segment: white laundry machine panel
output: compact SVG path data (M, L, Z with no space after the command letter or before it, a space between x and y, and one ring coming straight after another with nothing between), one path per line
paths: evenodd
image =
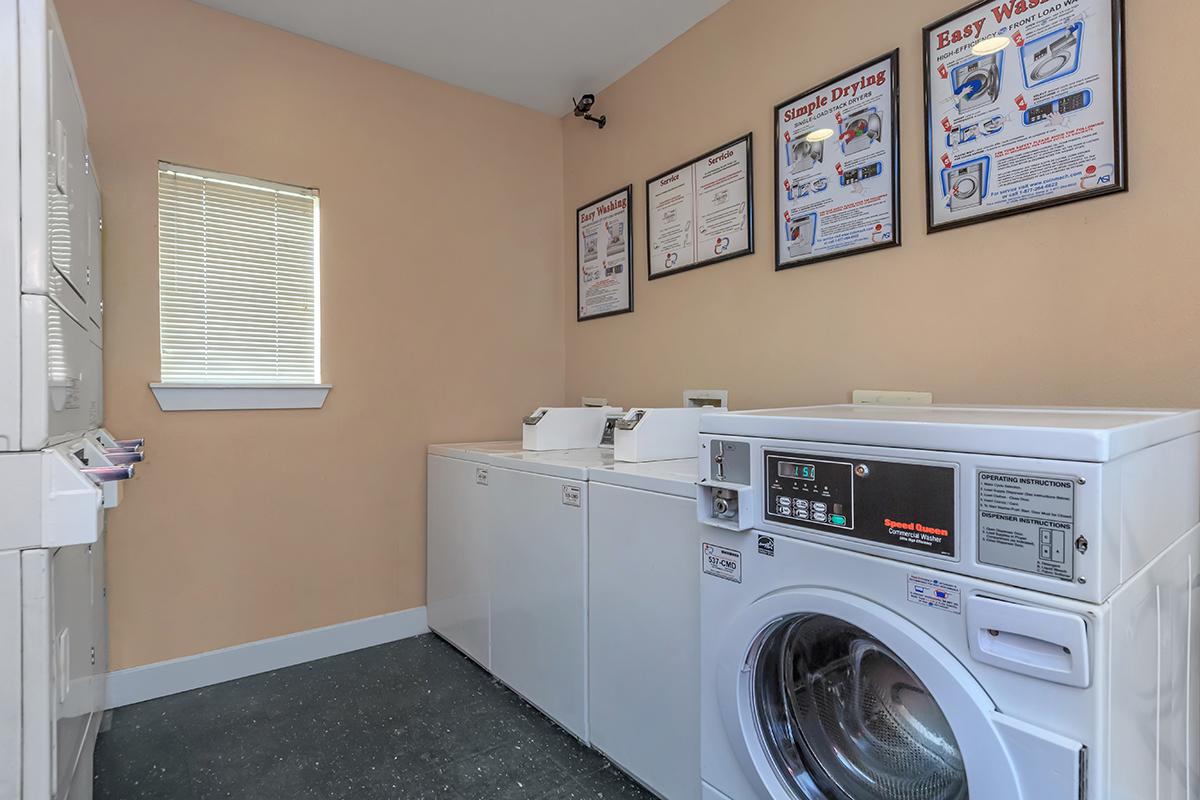
M885 551L890 558L1091 602L1102 601L1200 520L1200 412L1192 411L842 405L704 415L701 425L698 515L726 526L812 540L862 552ZM737 518L713 507L727 495L737 497ZM736 448L736 464L721 448Z
M702 765L706 797L739 800L830 800L853 797L993 800L1191 798L1200 778L1194 744L1200 734L1200 678L1187 666L1200 634L1198 593L1188 587L1200 577L1200 530L1192 530L1103 604L1087 604L790 538L709 529L701 575ZM738 566L707 565L710 552Z
M523 453L490 457L490 504L492 520L490 571L491 615L491 667L493 674L581 740L587 742L587 574L589 469L613 464L611 451L594 448L556 453Z
M696 800L700 791L699 664L699 577L695 557L708 527L697 522L695 510L696 459L621 465L590 471L588 550L588 725L591 744L659 796L673 800Z
M427 498L427 615L430 628L484 667L490 668L490 626L489 567L491 516L488 499L490 467L482 460L485 453L520 450L520 442L486 442L470 444L434 445L429 447Z
M590 448L601 442L613 420L623 414L622 408L606 407L539 407L522 421L522 447L529 451L558 451L572 449Z

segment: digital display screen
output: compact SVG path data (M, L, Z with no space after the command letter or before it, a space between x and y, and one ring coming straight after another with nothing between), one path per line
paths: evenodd
M779 477L808 481L812 481L816 479L816 469L815 465L806 463L783 461L778 462L778 471Z

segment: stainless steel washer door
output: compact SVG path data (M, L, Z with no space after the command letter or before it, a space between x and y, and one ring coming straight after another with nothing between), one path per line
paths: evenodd
M783 783L802 800L967 800L967 777L958 743L940 707L926 687L896 655L871 634L833 616L804 613L777 622L759 636L752 680L753 704L762 741Z

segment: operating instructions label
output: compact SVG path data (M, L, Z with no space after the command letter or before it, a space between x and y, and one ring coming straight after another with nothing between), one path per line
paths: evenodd
M1002 567L1064 580L1074 580L1074 478L991 472L980 472L978 478L978 550L980 562Z

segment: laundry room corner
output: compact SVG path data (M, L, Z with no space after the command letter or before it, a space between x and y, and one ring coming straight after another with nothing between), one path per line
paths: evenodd
M110 426L143 434L159 472L146 471L128 490L130 502L110 514L109 565L112 670L123 670L425 606L425 447L430 441L501 438L527 409L564 396L564 346L558 304L563 282L558 222L562 195L561 129L557 118L462 89L185 0L61 0L57 5L88 113L89 135L103 192L107 326L106 397ZM314 188L320 193L321 381L333 385L323 409L162 412L147 385L160 380L156 164L161 161ZM470 185L473 203L455 211L461 187ZM379 636L369 623L363 642Z

